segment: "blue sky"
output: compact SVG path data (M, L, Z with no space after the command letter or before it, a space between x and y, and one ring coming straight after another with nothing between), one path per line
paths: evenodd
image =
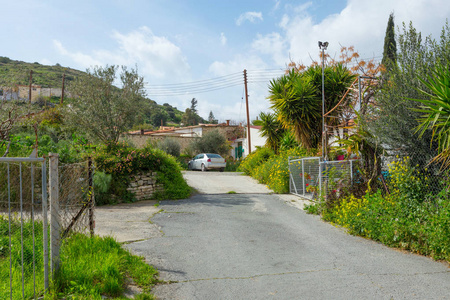
M1 37L0 55L13 59L52 65L58 63L63 66L83 70L95 66L115 65L137 66L139 72L145 79L148 97L161 104L168 103L182 110L189 106L192 98L197 98L200 115L206 119L210 110L221 121L229 119L239 122L245 120L245 103L243 99L242 71L247 68L249 76L250 111L252 120L261 111L267 111L271 104L266 100L268 80L280 74L290 59L309 65L312 59L318 60L318 41L329 41L328 53L332 56L337 56L341 46L354 46L363 58L381 60L384 35L389 14L394 11L396 26L412 21L414 26L425 35L437 37L450 14L450 6L446 0L334 0L300 1L278 0L225 1L187 0L85 0L71 1L49 0L24 0L6 1L2 0ZM214 91L199 92L209 86Z

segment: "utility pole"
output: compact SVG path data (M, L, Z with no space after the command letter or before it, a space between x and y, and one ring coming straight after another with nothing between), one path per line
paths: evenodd
M62 90L60 104L62 105L64 100L64 96L65 84L65 73L63 73L62 84Z
M327 130L325 123L325 104L324 83L324 66L325 54L324 52L327 48L329 43L327 42L323 42L319 41L318 43L319 47L322 51L322 155L325 161L326 159L327 161L327 145L328 141Z
M249 109L248 98L247 79L247 71L248 70L244 69L244 80L245 92L246 104L247 122L248 133L247 134L248 150L248 154L252 153L251 152L251 143L250 130L250 126Z
M30 69L29 85L29 102L31 105L32 91L32 77L33 71L31 70Z

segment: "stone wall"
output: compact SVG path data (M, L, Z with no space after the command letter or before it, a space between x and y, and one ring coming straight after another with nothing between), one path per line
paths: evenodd
M137 200L146 200L153 199L155 192L161 192L165 190L162 184L156 184L156 172L150 172L145 173L141 173L131 176L131 180L128 188L126 189L130 192L132 192Z

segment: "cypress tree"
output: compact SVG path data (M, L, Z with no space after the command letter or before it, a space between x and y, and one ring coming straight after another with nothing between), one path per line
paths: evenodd
M391 13L388 20L385 37L383 54L382 63L385 66L386 70L390 70L396 63L396 57L397 47L395 39L395 32L394 15L395 14Z

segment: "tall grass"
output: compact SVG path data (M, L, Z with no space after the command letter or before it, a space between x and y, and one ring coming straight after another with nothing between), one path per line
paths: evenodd
M9 238L9 225L8 218L0 215L0 299L10 299L10 258L12 264L11 268L12 274L12 293L13 299L22 299L22 271L21 224L20 220L16 217L12 218L11 223L11 255L10 257ZM43 260L43 231L42 222L38 221L34 222L34 228L35 242L33 247L33 222L29 221L24 221L23 226L23 259L24 265L23 269L24 275L24 286L23 293L26 298L34 297L34 285L33 276L36 276L36 295L38 295L43 291L44 287ZM35 252L33 260L33 248Z
M65 298L70 299L102 299L102 296L117 298L121 298L129 280L133 280L135 284L143 289L143 294L139 295L139 299L153 299L153 296L149 294L152 286L157 282L157 271L140 257L133 256L111 237L90 237L80 234L75 234L63 241L60 252L60 269L46 296L49 299ZM13 299L22 299L22 277L21 224L16 217L11 223L11 257L9 247L9 223L6 217L0 215L0 299L10 299L10 257L12 262L12 293ZM33 244L32 235L33 225L32 221L26 221L23 226L24 238L23 244L24 252L24 294L26 299L34 298L33 267ZM44 290L43 257L43 231L42 222L34 221L35 241L35 256L36 296L42 295Z
M54 285L55 293L62 295L75 295L89 297L89 299L101 299L101 296L115 297L119 297L123 294L127 281L127 277L131 278L147 293L156 282L157 271L151 266L146 264L142 258L133 256L111 237L95 237L91 238L81 234L75 234L65 241L61 253L61 267Z

